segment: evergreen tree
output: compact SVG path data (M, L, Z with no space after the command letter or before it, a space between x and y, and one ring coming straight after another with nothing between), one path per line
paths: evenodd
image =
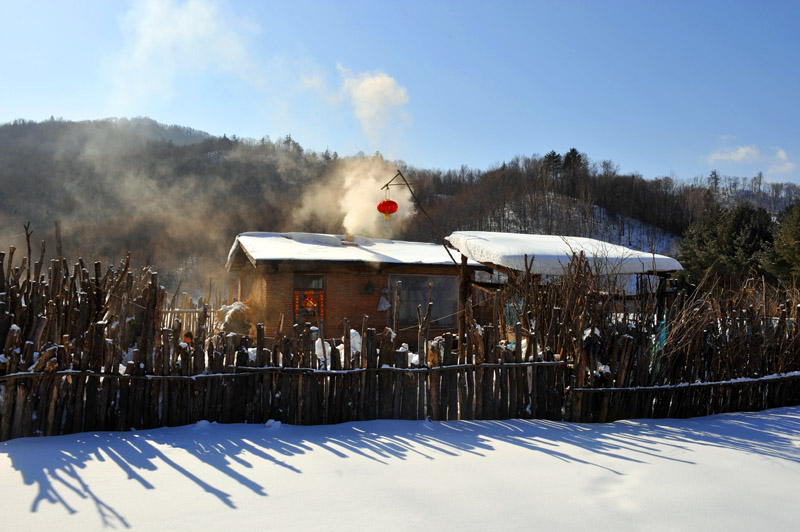
M708 208L703 218L689 227L682 243L679 258L692 282L698 282L707 272L729 282L737 283L753 272L761 275L771 273L770 262L773 247L772 224L770 215L762 208L757 208L749 203L743 203L731 209L724 209L714 204Z
M800 277L800 202L796 202L781 213L778 219L778 224L775 231L774 243L775 257L775 269L780 276L785 277L791 276Z
M723 214L723 209L714 203L707 207L702 218L688 228L681 243L679 259L690 281L699 282L705 274L713 269L717 260L721 253L718 235L718 224Z

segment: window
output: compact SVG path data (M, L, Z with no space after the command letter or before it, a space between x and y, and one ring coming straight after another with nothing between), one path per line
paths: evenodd
M295 290L324 290L324 276L320 275L294 275L294 286Z
M398 280L402 282L399 308L398 313L398 326L408 326L418 324L417 307L422 304L422 311L425 312L429 298L430 283L432 283L432 298L433 304L431 320L433 327L453 327L456 323L456 314L458 307L458 276L397 275L391 275L390 280L390 292L394 298L396 284Z

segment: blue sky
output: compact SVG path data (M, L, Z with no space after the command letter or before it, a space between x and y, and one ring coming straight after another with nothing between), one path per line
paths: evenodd
M386 157L424 168L488 168L516 156L579 149L595 162L611 158L623 171L688 180L716 169L722 174L749 177L762 170L767 181L800 181L800 29L800 2L787 1L629 1L520 2L358 1L229 2L210 0L24 2L0 0L0 123L20 118L40 120L53 116L71 120L142 116L220 134L254 138L290 135L308 149L337 151L341 155L381 151Z

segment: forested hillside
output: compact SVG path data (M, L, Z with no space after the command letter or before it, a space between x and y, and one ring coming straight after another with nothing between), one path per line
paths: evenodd
M448 170L415 168L402 162L385 161L381 155L344 157L306 150L289 136L277 140L216 137L186 127L161 125L147 118L78 122L55 120L40 122L17 121L0 127L0 247L24 246L23 223L30 221L35 245L44 238L48 243L48 257L55 256L54 222L60 220L64 255L72 262L79 256L115 261L130 249L136 262L158 264L169 284L182 272L192 274L197 287L222 266L235 234L246 231L294 231L355 232L417 240L435 240L436 235L467 229L590 236L658 252L674 253L673 240L718 209L747 200L775 214L800 197L800 190L793 184L764 184L760 177L748 179L716 175L679 183L668 177L647 179L639 175L621 174L613 161L594 162L574 148L564 154L519 156L494 168ZM404 171L434 225L414 209L406 191L392 189L406 210L384 226L370 198L384 194L379 189L398 169Z
M286 229L291 207L308 183L321 177L332 158L306 152L289 137L278 141L246 142L225 137L217 138L185 128L170 127L135 121L101 121L74 123L55 121L39 123L21 122L0 126L0 239L4 245L24 245L23 223L30 220L34 243L46 238L50 252L54 252L54 220L61 222L64 255L71 261L80 256L113 260L130 250L136 263L155 263L163 270L173 271L186 266L220 268L236 233L251 230Z

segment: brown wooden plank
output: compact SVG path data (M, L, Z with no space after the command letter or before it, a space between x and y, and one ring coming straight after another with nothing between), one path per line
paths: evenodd
M451 369L447 371L448 386L447 397L447 420L455 420L459 419L459 386L458 379L461 371L457 369ZM451 333L446 333L444 337L445 353L445 365L452 366L458 364L458 351L454 349L453 341L455 340Z
M31 424L33 411L30 399L31 381L30 377L17 380L15 406L13 418L13 425L11 438L26 437L31 435Z
M81 432L85 429L83 422L84 418L85 396L84 392L86 387L86 376L82 374L74 376L75 386L74 392L71 396L73 403L73 413L70 433ZM79 371L84 372L89 368L89 357L88 353L83 353L77 348L74 355L79 357Z
M417 415L416 419L426 419L427 416L431 415L428 398L430 396L428 387L429 379L429 371L424 372L420 371L415 374L416 386L418 392L417 401Z
M280 379L280 389L274 397L275 405L278 415L274 417L285 423L293 422L293 411L290 406L293 390L293 384L290 375L286 373L281 373L279 377Z
M51 401L47 419L46 428L44 433L46 436L59 435L61 432L61 426L64 404L67 393L68 387L65 377L61 375L53 376L51 394Z
M119 431L126 431L130 430L130 421L131 417L130 412L131 407L130 396L130 391L132 388L132 380L127 378L119 378L117 385L117 400L115 404L116 415L115 420L114 430Z
M417 403L419 395L418 386L420 381L416 377L416 373L411 371L402 372L401 381L402 389L401 412L401 419L417 419Z
M393 401L391 419L401 419L401 410L403 398L403 392L402 373L396 370L393 374ZM407 368L408 364L408 358L406 350L399 350L395 352L394 368Z
M326 389L327 391L326 408L323 423L329 424L338 423L342 415L341 410L342 397L341 382L341 374L330 374L327 378L328 380ZM331 361L333 367L333 355ZM334 351L338 351L336 348Z
M376 373L378 358L377 354L376 331L374 328L368 328L363 338L362 349L367 371L364 372L365 378L365 384L363 389L364 411L364 420L370 420L376 419L377 413L377 378Z
M379 369L378 376L378 417L381 419L391 419L393 414L394 400L394 374L391 370L385 371ZM387 328L381 336L380 343L378 363L378 368L390 368L394 367L395 361L395 354L393 350L391 334Z
M16 391L16 383L8 380L5 384L5 388L3 400L4 402L2 417L2 423L0 423L0 441L6 441L12 438L13 432L13 417L15 409Z

